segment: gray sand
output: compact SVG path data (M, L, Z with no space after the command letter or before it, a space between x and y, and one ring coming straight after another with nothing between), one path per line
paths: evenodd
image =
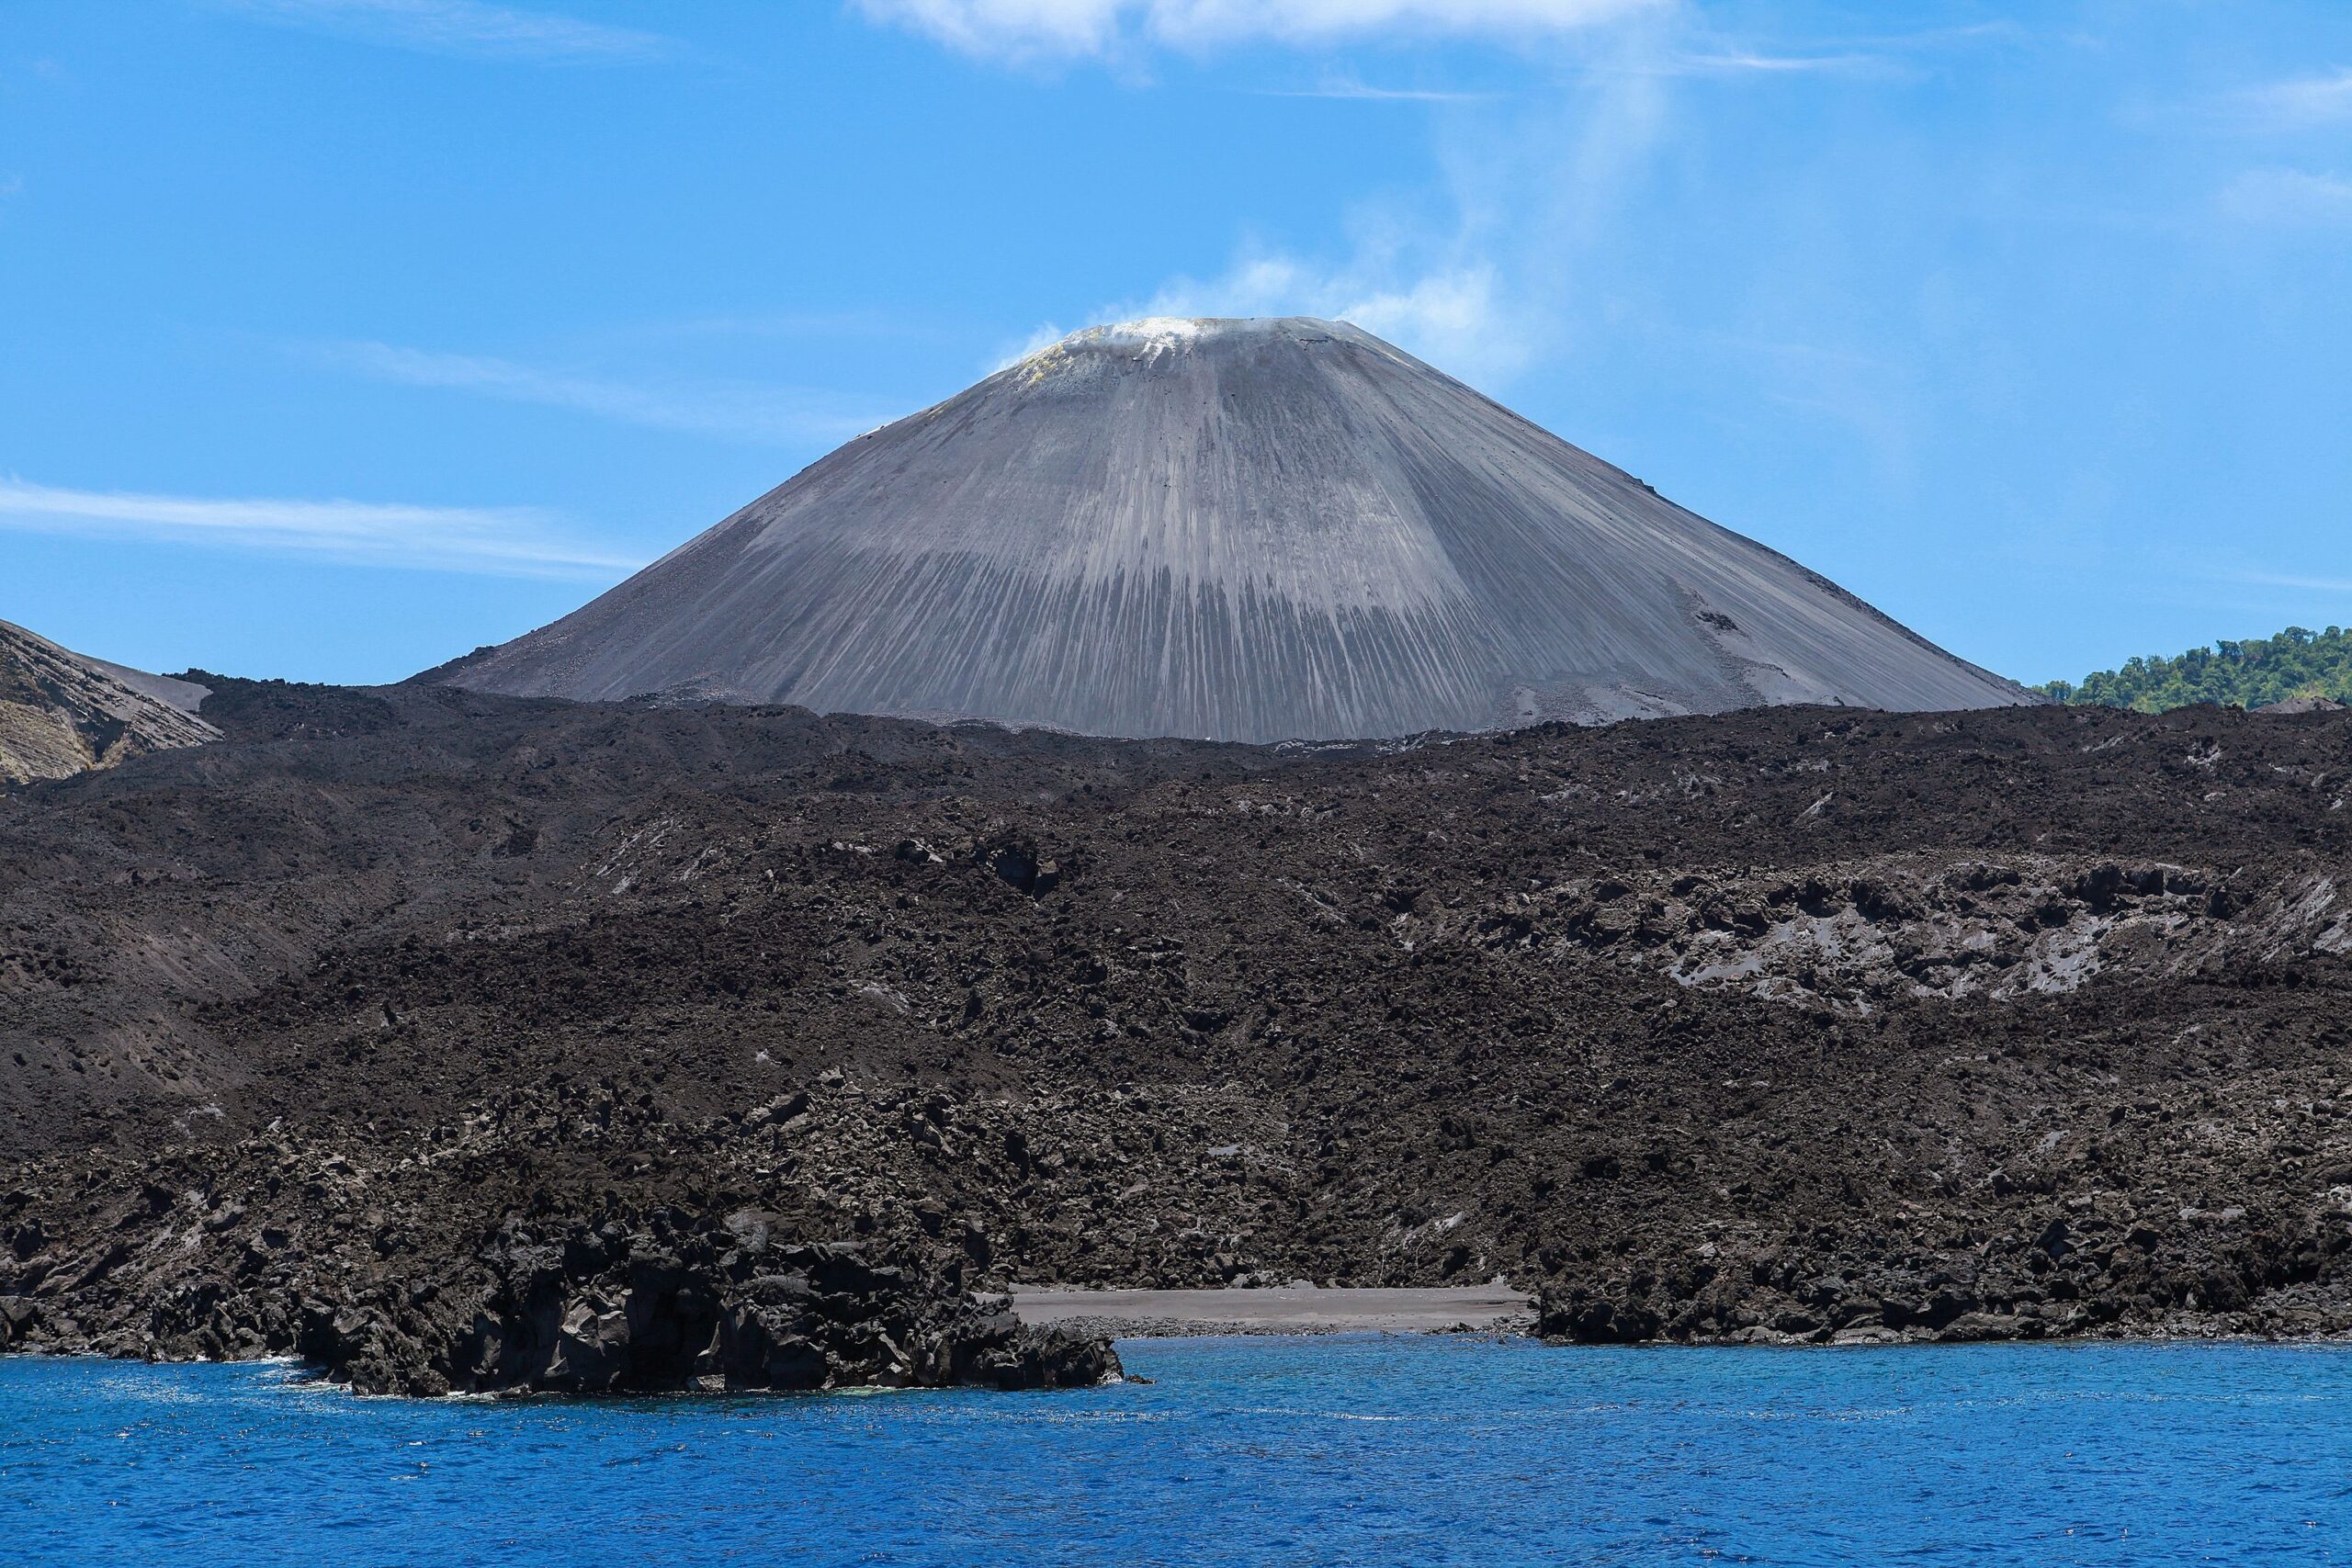
M1437 1333L1461 1330L1524 1332L1532 1323L1532 1300L1527 1293L1499 1284L1455 1288L1316 1288L1166 1290L1059 1290L1015 1287L1012 1303L1023 1323L1033 1325L1057 1325L1119 1337L1160 1337L1218 1334Z

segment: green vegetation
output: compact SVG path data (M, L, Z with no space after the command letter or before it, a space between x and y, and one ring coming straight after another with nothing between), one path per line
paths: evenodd
M2119 670L2092 673L2078 684L2059 680L2036 688L2064 703L2113 706L2151 713L2201 703L2254 707L2295 697L2322 697L2352 704L2352 634L2335 626L2318 633L2292 626L2274 637L2243 641L2222 641L2174 657L2133 657Z

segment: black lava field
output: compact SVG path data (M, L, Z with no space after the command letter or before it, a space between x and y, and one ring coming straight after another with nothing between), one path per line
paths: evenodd
M2352 716L2023 707L1902 716L1808 706L1394 743L1281 747L1114 740L750 706L565 704L425 686L345 690L200 677L220 739L0 797L0 1342L141 1354L256 1354L326 1339L397 1386L429 1386L536 1311L581 1359L662 1278L708 1318L811 1299L813 1268L779 1275L763 1249L854 1243L869 1298L998 1284L1436 1283L1502 1277L1544 1294L1544 1328L1562 1337L1792 1341L2352 1331L2352 903L2346 898ZM1058 1375L920 1308L889 1306L931 1351L852 1336L839 1354L916 1382L985 1341L992 1376ZM445 1311L462 1285L509 1320Z

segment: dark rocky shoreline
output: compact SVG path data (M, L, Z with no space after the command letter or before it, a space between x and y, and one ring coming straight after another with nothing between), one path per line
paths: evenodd
M24 1218L25 1190L0 1200L0 1348L185 1361L295 1357L330 1380L368 1394L727 1393L876 1387L981 1386L1007 1390L1093 1386L1121 1374L1116 1354L1102 1337L1023 1327L1002 1302L975 1299L961 1266L847 1242L795 1241L793 1219L747 1207L718 1214L672 1202L636 1210L614 1201L592 1219L550 1213L545 1197L419 1175L413 1165L363 1168L343 1156L272 1140L119 1182L113 1170L89 1172L71 1218ZM154 1177L202 1182L173 1190Z
M337 1333L386 1378L492 1379L541 1359L568 1320L624 1321L669 1379L712 1375L673 1360L628 1271L697 1236L695 1333L761 1301L727 1220L765 1214L773 1247L854 1242L862 1267L901 1270L888 1350L809 1325L847 1376L954 1376L967 1297L1026 1279L1076 1286L1434 1285L1501 1276L1544 1297L1546 1331L1576 1341L1763 1342L2346 1334L2352 1321L2352 716L2031 710L1914 716L1789 710L1383 747L1284 749L1103 741L755 710L570 706L435 691L296 688L207 679L224 741L0 798L0 1295L32 1303L25 1346L154 1354L232 1352L293 1352L304 1298L382 1314ZM611 1219L629 1242L543 1305L526 1258ZM515 1335L469 1339L475 1311L509 1298Z

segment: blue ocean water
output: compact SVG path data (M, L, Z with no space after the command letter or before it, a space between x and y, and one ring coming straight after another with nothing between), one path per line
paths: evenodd
M1070 1394L909 1393L600 1403L368 1401L294 1381L285 1368L145 1365L17 1358L0 1361L0 1561L11 1564L1993 1564L2332 1563L2352 1562L2352 1351L2289 1347L2002 1347L1829 1351L1552 1349L1523 1343L1370 1337L1149 1341L1122 1344L1130 1370L1158 1381Z

